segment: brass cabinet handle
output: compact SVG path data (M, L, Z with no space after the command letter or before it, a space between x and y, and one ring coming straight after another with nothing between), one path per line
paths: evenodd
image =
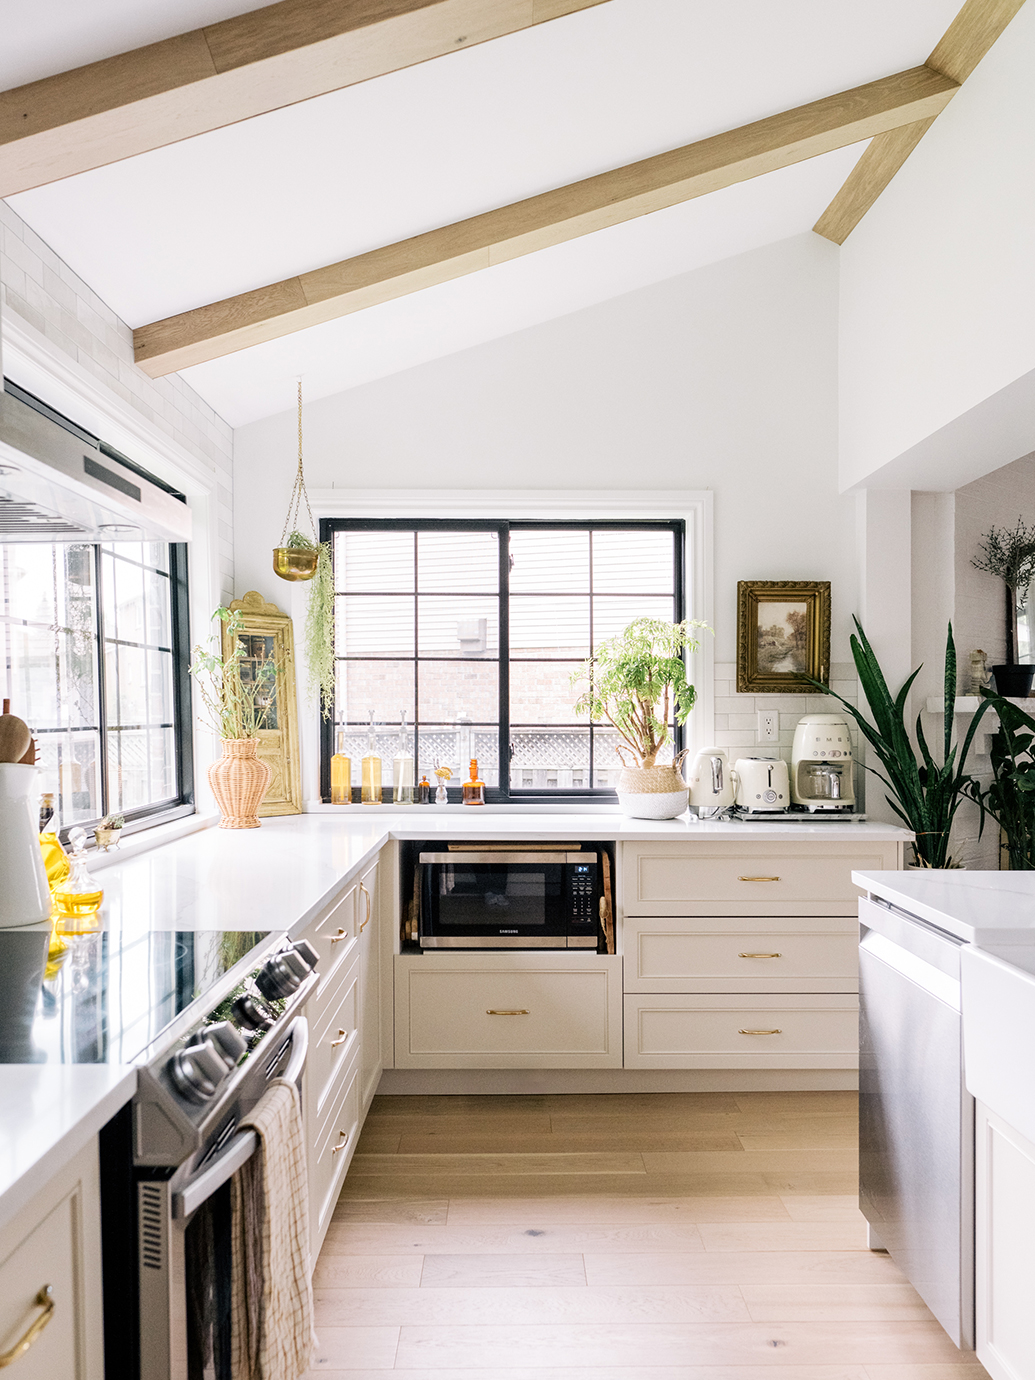
M330 938L330 943L333 945L349 937L347 930L339 928L339 929L336 935Z
M361 880L359 884L360 889L366 897L366 916L360 927L359 931L361 934L371 917L371 895Z
M743 882L777 882L782 879L778 876L739 876L738 879Z
M338 1030L339 1038L330 1042L330 1047L335 1048L347 1043L350 1037L343 1028Z
M342 1138L337 1146L332 1147L332 1155L336 1154L345 1148L348 1143L350 1133L342 1130L340 1130L338 1134Z
M741 1029L737 1032L743 1035L777 1035L783 1032L779 1029Z
M771 952L767 953L759 952L742 952L737 955L743 959L774 959L781 958L783 954L776 952Z
M502 1016L519 1016L531 1014L528 1010L518 1009L508 1010L504 1009L487 1009L486 1014Z
M0 1369L9 1366L27 1352L38 1338L52 1318L55 1307L52 1286L48 1283L40 1289L34 1300L34 1305L44 1310L30 1325L23 1335L9 1351L0 1354Z

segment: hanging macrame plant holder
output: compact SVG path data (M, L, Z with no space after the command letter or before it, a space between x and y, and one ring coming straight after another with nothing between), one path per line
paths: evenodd
M289 581L311 580L316 573L319 556L319 542L304 480L302 441L302 383L298 381L298 463L280 543L273 551L273 569L278 576ZM312 537L308 539L298 528L301 510L304 502Z

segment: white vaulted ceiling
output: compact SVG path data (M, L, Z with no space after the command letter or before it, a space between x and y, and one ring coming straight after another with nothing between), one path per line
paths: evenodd
M11 206L130 325L137 326L328 264L923 63L959 7L960 0L785 0L613 0L585 11L14 196ZM235 426L290 407L294 376L304 373L310 399L329 394L782 238L809 230L851 169L864 146L858 144L700 198L184 371L190 384ZM4 21L0 89L256 7L253 0L153 0L145 8L130 0L39 0Z

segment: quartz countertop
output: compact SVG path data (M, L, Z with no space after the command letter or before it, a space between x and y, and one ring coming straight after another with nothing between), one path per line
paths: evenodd
M971 944L1017 961L1013 950L1029 949L1028 964L1035 955L1035 873L1003 871L914 870L899 872L852 872L853 882L863 890Z

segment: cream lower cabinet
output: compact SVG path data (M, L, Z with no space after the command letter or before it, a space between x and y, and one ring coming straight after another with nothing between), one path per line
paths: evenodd
M10 1365L11 1380L104 1380L102 1320L100 1206L97 1141L93 1140L1 1231L0 1243L0 1366Z
M624 1066L631 1069L849 1069L858 1067L857 891L850 880L853 869L895 870L901 867L901 847L893 842L804 839L800 842L752 840L746 824L744 841L623 844L621 882L624 971Z
M613 956L560 952L516 951L396 955L395 992L396 1012L395 1067L400 1068L621 1068L622 1060L621 958Z
M309 1170L311 1260L315 1262L327 1230L340 1189L357 1144L363 1121L383 1068L379 979L379 917L378 862L373 862L347 887L301 935L319 951L321 983L305 1008L311 1031L303 1100Z
M1035 1254L1031 1248L1035 1228L1035 1145L979 1102L976 1109L976 1355L993 1380L1035 1380Z

